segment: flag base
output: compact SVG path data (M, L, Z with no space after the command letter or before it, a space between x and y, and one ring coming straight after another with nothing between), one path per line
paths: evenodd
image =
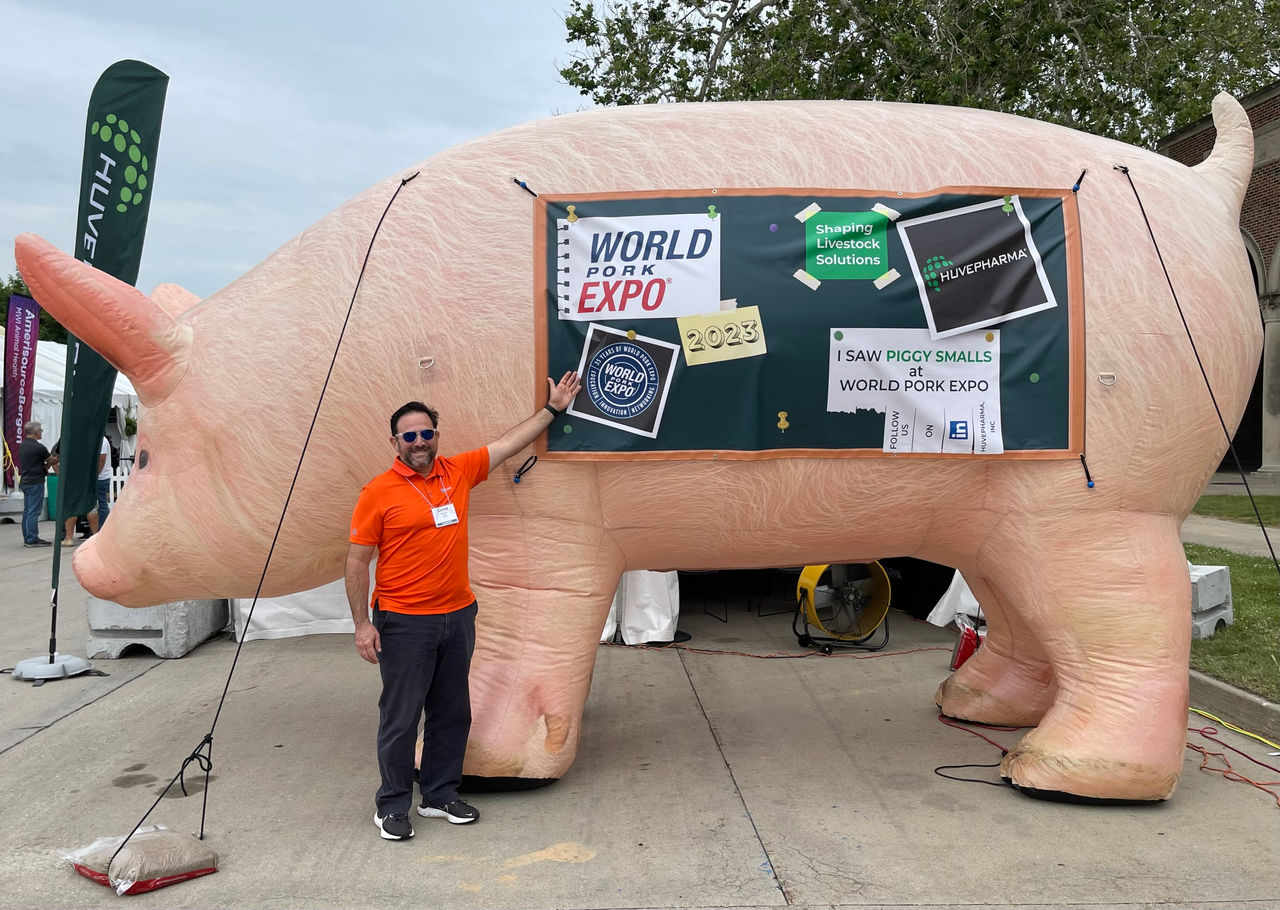
M35 681L40 684L49 679L58 679L78 675L92 669L90 662L84 658L55 652L51 661L47 656L27 659L18 662L11 671L14 678L20 680Z

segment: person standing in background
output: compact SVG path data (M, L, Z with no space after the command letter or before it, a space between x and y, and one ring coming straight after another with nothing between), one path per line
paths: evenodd
M52 546L50 541L39 538L38 533L39 514L43 504L46 479L49 468L56 465L58 459L39 441L42 436L42 425L37 421L29 421L24 426L24 437L18 449L18 460L20 475L20 486L24 496L24 507L22 525L25 548Z

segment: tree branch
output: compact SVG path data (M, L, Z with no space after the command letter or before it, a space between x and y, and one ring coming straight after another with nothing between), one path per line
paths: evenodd
M732 25L729 20L738 7L738 1L734 0L733 4L727 8L720 19L722 26L718 39L709 56L707 71L696 97L698 101L705 101L716 72L718 61L730 37L743 27L747 20L760 14L764 9L777 5L778 0L760 0L751 8L741 15Z

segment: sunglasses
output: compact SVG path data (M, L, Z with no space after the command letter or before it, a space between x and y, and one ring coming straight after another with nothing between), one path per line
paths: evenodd
M412 444L416 442L420 436L423 441L429 441L434 438L436 430L432 429L418 431L407 431L399 434L395 434L396 438L402 439L407 444Z

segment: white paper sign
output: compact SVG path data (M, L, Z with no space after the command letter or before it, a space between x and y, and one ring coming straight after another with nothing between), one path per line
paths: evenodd
M919 452L981 454L998 454L1004 452L1000 413L1000 336L998 330L972 332L943 339L931 339L929 329L836 328L831 330L827 411L848 412L864 409L885 414L883 450L889 453Z
M709 217L707 213L600 218L590 217L557 220L556 286L560 320L596 320L668 318L718 312L720 308L721 216Z

